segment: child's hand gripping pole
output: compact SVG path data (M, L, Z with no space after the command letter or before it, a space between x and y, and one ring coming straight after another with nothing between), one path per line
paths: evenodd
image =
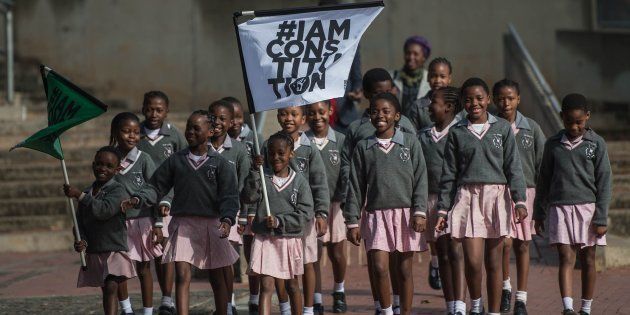
M80 232L73 201L69 196L67 199L70 207L74 226L74 232L75 242L80 242L81 240ZM66 167L64 159L61 159L61 164L63 172L65 185L69 185L69 181ZM81 251L80 254L81 266L84 270L87 268L86 264L85 251Z
M264 173L263 166L260 164L259 169L260 176L262 183L263 198L265 207L266 215L267 217L271 216L270 211L268 195L266 185L264 178ZM250 116L252 124L252 127L254 135L254 145L255 153L258 157L260 154L260 149L257 129L255 115L252 113Z

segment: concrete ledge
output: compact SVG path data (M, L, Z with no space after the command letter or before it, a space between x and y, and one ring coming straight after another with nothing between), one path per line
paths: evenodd
M0 252L40 252L66 250L72 249L74 240L74 239L69 229L68 231L45 231L21 233L10 233L0 234Z
M630 209L611 209L608 214L609 218L609 223L610 221L608 232L619 236L630 237Z
M612 234L607 234L607 245L605 251L605 260L606 268L610 268L621 267L630 265L630 237L625 237Z

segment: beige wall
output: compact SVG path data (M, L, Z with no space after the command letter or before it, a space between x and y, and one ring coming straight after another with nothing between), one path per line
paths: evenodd
M205 107L212 99L229 94L244 98L241 72L231 19L232 11L310 5L318 1L184 0L180 1L152 0L102 0L19 0L16 6L16 54L22 60L36 60L47 64L107 102L117 101L136 108L141 101L142 93L150 89L161 89L171 96L173 105L180 108ZM510 22L514 24L553 87L559 79L556 73L556 30L582 30L588 27L590 11L587 0L478 0L472 1L456 0L392 0L366 33L362 42L363 70L377 66L394 69L402 64L402 44L407 35L422 34L431 40L434 56L445 56L453 61L457 83L474 74L492 82L503 76L503 57L502 36Z

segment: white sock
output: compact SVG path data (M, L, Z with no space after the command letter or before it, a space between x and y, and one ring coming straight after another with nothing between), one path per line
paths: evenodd
M232 293L231 298L231 304L233 305L237 304L235 302L235 295L236 294Z
M153 307L144 307L143 310L143 315L152 315L153 313Z
M500 313L485 313L488 315L500 315Z
M306 315L313 315L314 313L314 308L312 307L304 307L303 310L303 314Z
M455 301L447 301L446 304L447 308L447 312L450 313L455 313Z
M227 305L227 315L231 315L233 314L232 311L232 303L228 302Z
M384 315L391 315L395 314L393 312L392 306L390 306L390 307L382 309L381 310L381 314Z
M381 306L379 301L374 301L374 304L375 310L381 310Z
M432 255L431 257L431 261L430 262L432 267L437 268L439 267L439 264L438 259L436 255Z
M525 291L516 291L515 298L515 300L523 302L525 305L527 301L527 292Z
M393 298L392 307L399 307L400 305L400 296L398 295L393 295Z
M589 314L591 313L591 305L593 301L593 299L588 300L582 299L582 303L581 310L586 313Z
M173 301L171 297L169 296L162 296L161 301L161 305L172 307L175 306Z
M345 282L343 280L342 282L334 284L334 292L345 292L345 288L344 286Z
M128 297L127 299L120 301L119 302L121 308L124 312L125 313L133 313L133 310L131 304L130 298Z
M565 309L569 309L573 310L573 299L570 297L563 297L562 300L564 308Z
M320 293L314 293L314 304L322 304L322 294Z
M480 298L473 300L471 300L471 312L474 312L481 313L483 308L482 298L480 296Z
M392 306L392 310L394 315L400 315L401 313L401 308L399 306L397 307Z
M258 305L259 303L259 296L258 294L254 295L255 294L250 294L249 300L249 304L253 304Z
M283 302L279 304L280 308L280 311L282 315L290 315L291 313L291 307L289 302L287 301L288 302Z
M461 312L462 314L466 314L466 304L465 302L460 300L456 300L455 303L455 308L454 313Z
M511 291L512 289L510 281L510 278L509 278L503 281L503 290L507 290Z

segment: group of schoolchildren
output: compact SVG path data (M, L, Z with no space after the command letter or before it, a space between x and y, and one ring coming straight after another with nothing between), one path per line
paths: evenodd
M65 195L79 199L78 221L82 240L75 242L75 250L87 252L87 267L79 271L78 286L102 287L105 314L131 313L126 280L139 277L145 314L153 314L153 281L149 264L154 261L162 296L159 314L188 314L192 267L209 270L209 279L214 295L216 314L235 314L232 265L239 259L238 244L242 244L248 265L250 314L271 314L273 293L277 294L281 314L323 314L320 263L324 246L332 263L334 283L332 312L341 314L347 310L344 282L347 262L346 239L355 245L365 244L367 267L376 314L410 314L412 309L414 253L431 249L430 287L442 289L448 315L466 315L466 288L470 299L469 314L486 314L482 296L482 264L486 272L487 314L511 311L526 315L530 241L534 233L548 232L550 244L556 244L560 259L559 280L564 315L574 314L572 295L572 272L577 256L582 264L582 290L580 314L590 314L595 284L595 245L606 245L607 212L611 196L611 171L605 141L587 126L590 114L587 98L577 93L563 97L561 117L565 128L547 139L536 122L519 112L519 84L507 79L496 82L491 90L481 78L469 78L458 88L451 86L453 68L446 58L434 58L417 83L409 74L398 76L380 68L370 69L363 77L363 94L369 101L369 109L343 133L334 130L328 119L334 110L329 101L278 109L277 119L281 130L256 147L254 132L244 122L242 105L231 97L212 102L207 110L197 110L188 117L184 136L166 120L169 109L168 97L162 92L146 92L142 106L143 122L133 113L120 113L112 119L110 145L99 149L93 161L94 183L84 191L64 185ZM514 304L509 269L510 249L516 255L517 283ZM405 55L422 51L422 42L411 40L405 44ZM496 115L489 112L491 102L497 107Z

